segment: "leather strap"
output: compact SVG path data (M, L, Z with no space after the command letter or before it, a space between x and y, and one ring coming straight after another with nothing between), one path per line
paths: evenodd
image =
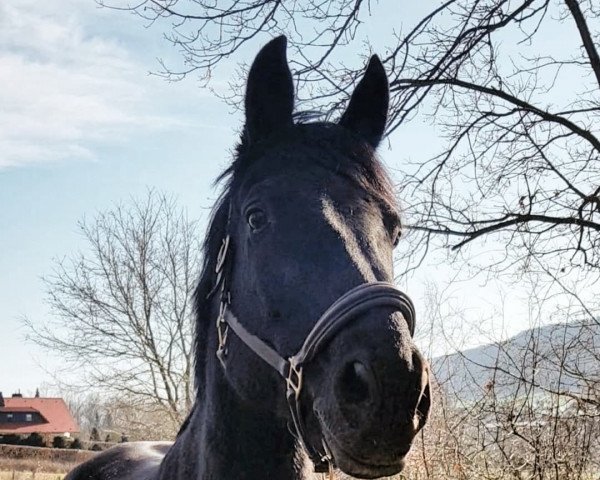
M312 360L324 345L341 330L343 326L351 320L375 307L392 307L400 311L408 324L411 337L414 333L415 317L415 309L409 297L390 283L384 282L373 282L359 285L344 294L329 307L319 319L308 335L299 351L291 359L295 365L300 366Z
M283 358L271 347L258 337L247 331L231 311L228 308L225 313L225 320L229 326L242 341L256 354L272 367L279 372L282 377L285 379L289 371L289 362Z
M240 322L230 309L225 310L225 321L241 340L255 353L278 372L284 378L289 378L290 372L290 361L297 369L311 361L329 340L336 335L346 323L373 308L385 306L394 308L401 312L408 324L411 336L414 335L415 315L414 305L408 296L391 284L384 282L373 282L359 285L347 292L330 306L319 319L309 333L299 351L288 360L284 359L270 346L257 336L250 333Z

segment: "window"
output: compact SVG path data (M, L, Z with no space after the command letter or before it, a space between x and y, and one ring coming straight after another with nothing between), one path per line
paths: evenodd
M33 419L32 414L26 414L25 417L25 421L28 422L32 422Z
M7 422L12 422L13 420L13 415L12 413L8 413L6 416Z

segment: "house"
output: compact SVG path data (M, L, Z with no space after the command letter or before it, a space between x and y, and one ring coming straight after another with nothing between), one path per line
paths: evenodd
M46 436L69 436L79 432L79 428L62 398L44 398L40 397L28 398L24 397L20 394L14 394L9 398L4 398L0 392L0 435L28 435L32 433L36 433Z

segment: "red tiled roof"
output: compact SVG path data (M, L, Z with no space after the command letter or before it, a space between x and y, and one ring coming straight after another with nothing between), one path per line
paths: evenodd
M26 412L37 411L48 422L39 424L23 423L0 423L0 434L27 434L31 433L50 434L74 433L79 432L79 428L75 421L71 415L67 406L62 398L34 398L13 397L4 399L5 405L0 411L9 412Z

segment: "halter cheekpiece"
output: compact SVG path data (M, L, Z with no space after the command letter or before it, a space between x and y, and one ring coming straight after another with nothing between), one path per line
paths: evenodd
M222 242L218 255L215 269L216 283L209 296L220 288L220 304L216 324L218 339L217 355L224 368L227 351L227 340L229 329L233 330L240 340L258 356L275 369L286 382L286 396L292 417L294 434L305 449L314 465L315 472L331 472L333 467L333 457L323 438L320 446L316 447L309 442L301 412L300 401L303 385L303 369L306 364L310 363L321 349L351 320L375 307L392 307L401 313L408 324L411 336L414 335L415 321L415 311L413 303L408 296L388 282L375 282L365 283L351 289L340 297L323 313L307 336L298 352L286 360L278 352L257 336L249 333L230 309L231 295L227 285L227 259L230 248L230 236L228 232ZM228 229L230 217L227 222Z

